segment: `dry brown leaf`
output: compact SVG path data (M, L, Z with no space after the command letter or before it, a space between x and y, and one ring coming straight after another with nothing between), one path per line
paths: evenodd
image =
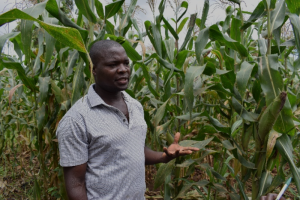
M15 86L9 91L9 105L11 105L11 103L12 97L16 90L17 89L23 85L24 84L19 84Z
M29 143L30 145L30 140L26 137L22 135L19 135L19 138L20 136L22 140L23 139L28 147Z
M6 187L6 181L3 182L3 180L0 180L0 189L2 189Z
M269 134L269 136L267 144L266 157L266 162L271 155L273 150L276 143L277 138L281 136L282 134L279 133L272 129Z
M184 72L186 75L186 71L190 61L192 58L192 56L188 57L185 61L183 66Z

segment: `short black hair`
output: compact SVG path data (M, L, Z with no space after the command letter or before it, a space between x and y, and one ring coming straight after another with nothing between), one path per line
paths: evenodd
M113 47L122 47L123 49L122 45L117 42L113 40L102 40L95 42L90 49L90 50L89 54L94 66L96 65L99 60L100 55L101 57L101 52L105 51Z

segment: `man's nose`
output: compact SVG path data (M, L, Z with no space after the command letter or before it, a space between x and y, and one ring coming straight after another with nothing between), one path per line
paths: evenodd
M121 73L127 72L129 69L127 66L127 65L121 63L118 68L118 72Z

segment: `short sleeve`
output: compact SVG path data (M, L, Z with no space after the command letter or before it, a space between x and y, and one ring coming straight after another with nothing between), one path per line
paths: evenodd
M83 124L79 123L72 118L70 117L66 117L62 119L62 120L59 124L56 134L58 139L59 148L60 156L60 165L64 167L68 167L80 165L86 163L88 160L88 139L85 126Z

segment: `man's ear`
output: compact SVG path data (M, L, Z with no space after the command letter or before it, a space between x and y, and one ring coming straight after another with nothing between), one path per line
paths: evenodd
M92 72L94 76L96 74L95 70L95 66L93 64Z

